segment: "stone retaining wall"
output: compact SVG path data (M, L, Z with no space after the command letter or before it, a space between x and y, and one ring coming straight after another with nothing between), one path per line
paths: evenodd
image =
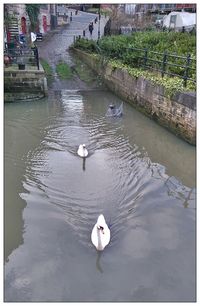
M43 97L47 95L47 82L44 71L40 64L40 70L27 69L25 70L20 70L12 68L12 67L4 69L4 98L5 102L13 102L19 100L27 100L38 99Z
M140 111L144 113L165 127L191 144L196 145L196 93L176 93L172 98L168 98L165 94L164 87L162 86L156 85L147 80L146 80L141 77L135 78L128 73L126 69L113 68L111 64L103 62L100 58L76 49L73 49L76 54L83 60L94 70L103 77L104 81L110 90L111 90L124 100L130 103Z

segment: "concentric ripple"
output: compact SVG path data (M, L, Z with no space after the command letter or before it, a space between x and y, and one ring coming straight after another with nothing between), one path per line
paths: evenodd
M63 90L60 94L60 116L56 117L47 126L42 140L39 146L28 154L24 187L28 193L20 195L28 202L34 191L37 202L41 197L46 199L47 204L46 209L56 208L61 219L67 223L80 242L86 246L91 245L90 238L91 229L100 213L104 213L112 233L111 246L127 228L127 222L131 222L132 226L138 226L137 217L144 209L154 209L161 193L165 199L170 195L177 199L182 203L193 197L190 188L182 187L177 180L174 184L165 172L165 167L151 162L147 151L138 147L136 143L131 143L128 136L124 131L124 123L123 118L118 120L108 120L103 113L99 116L95 112L93 104L77 91ZM86 160L86 165L82 166L83 161L76 154L79 143L85 143L89 151L89 156ZM148 207L144 207L143 200L147 195L151 198ZM35 192L39 188L39 193Z

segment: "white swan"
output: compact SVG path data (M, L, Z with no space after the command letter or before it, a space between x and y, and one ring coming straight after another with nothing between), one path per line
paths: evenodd
M109 244L110 240L110 231L105 221L105 219L103 215L102 214L98 217L97 222L94 226L91 235L91 239L93 244L96 248L96 249L100 251L104 250L105 246Z
M77 154L81 157L87 157L88 156L88 152L85 146L85 144L80 144L78 149Z

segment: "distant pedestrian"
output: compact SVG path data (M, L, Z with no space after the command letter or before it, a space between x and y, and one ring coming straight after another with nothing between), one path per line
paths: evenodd
M89 25L89 28L90 36L92 36L93 28L93 24L92 21Z

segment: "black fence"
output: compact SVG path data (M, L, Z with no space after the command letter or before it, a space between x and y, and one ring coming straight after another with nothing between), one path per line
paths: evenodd
M5 56L9 58L7 65L11 66L12 65L18 65L19 67L19 69L23 69L24 70L26 66L29 70L30 69L33 67L37 67L38 71L39 69L39 56L37 47L33 47L35 48L9 48L5 49L4 54L4 58Z
M185 88L187 85L187 81L190 81L196 84L196 76L194 79L194 75L196 74L196 59L189 54L186 56L179 56L174 54L170 54L166 52L162 53L151 51L147 49L133 48L124 48L120 52L116 54L112 53L113 54L108 54L107 50L102 50L104 49L99 48L99 53L105 56L122 60L125 63L133 67L141 67L147 69L156 71L160 73L163 78L166 75L182 78L184 83Z

